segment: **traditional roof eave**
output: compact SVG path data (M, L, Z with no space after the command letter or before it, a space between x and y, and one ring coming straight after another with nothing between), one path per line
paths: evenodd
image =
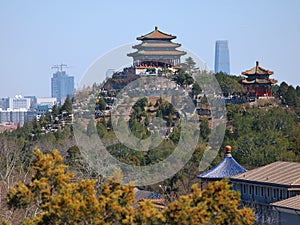
M129 56L146 56L144 55L158 56L162 55L169 56L181 56L186 54L186 52L182 51L175 50L173 51L147 51L143 50L141 51L140 51L132 53L126 54Z
M206 180L213 180L226 178L239 174L246 172L248 171L235 161L231 154L231 146L226 146L226 153L224 157L220 163L211 169L197 176L197 178L200 178Z
M150 48L152 47L156 48L165 47L172 47L176 48L181 46L181 44L177 43L168 42L164 43L143 43L132 46L132 48L137 49L139 49L145 47L145 48L150 47Z
M256 66L250 69L243 72L242 71L242 75L250 76L255 75L270 75L274 74L274 72L263 68L259 66L259 62L257 60L256 62Z
M143 35L137 38L137 40L158 40L160 39L171 40L176 38L176 36L175 36L161 32L162 31L159 31L157 26L155 26L155 30L145 35Z
M257 79L257 78L251 81L246 80L248 79L243 79L242 82L242 84L247 84L245 85L250 84L248 85L252 84L250 85L255 84L275 84L279 81L278 80L272 79Z

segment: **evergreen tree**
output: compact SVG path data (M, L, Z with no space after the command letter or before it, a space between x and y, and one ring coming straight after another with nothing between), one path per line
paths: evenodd
M53 104L52 110L52 114L55 120L55 116L56 118L59 114L59 107L55 104L54 106Z
M106 126L104 126L102 122L97 122L96 128L97 130L97 132L100 138L104 137L107 133L107 129Z
M40 134L41 132L41 126L38 119L36 118L38 117L34 117L32 124L33 128L33 129L32 133L35 134Z
M47 124L51 124L52 122L52 116L50 112L48 111L46 111L44 118L45 116L45 120Z
M103 98L100 98L98 101L97 105L98 109L102 111L105 110L107 105Z
M209 134L210 134L210 130L208 122L208 120L203 120L202 122L201 120L200 127L200 135L205 141L208 140Z
M296 94L299 98L300 96L300 86L297 86L296 89Z
M185 88L190 85L194 83L193 77L189 74L183 70L179 70L179 72L173 76L173 80L180 86L185 86Z
M288 84L286 82L282 82L279 87L279 93L281 96L285 96L286 93L288 88Z
M71 147L67 150L66 163L67 165L71 166L75 166L79 165L81 160L82 160L82 158L79 147L75 145Z
M242 84L240 82L242 78L241 77L233 76L228 76L228 75L221 72L219 74L218 72L215 76L222 90L224 96L228 96L232 94L243 94L247 91L246 90Z
M284 98L287 105L292 106L296 106L297 99L296 99L297 97L296 92L293 86L291 84L290 87L289 85L285 94L285 97Z
M182 67L184 71L188 72L190 74L196 70L200 69L196 67L196 63L193 59L192 57L187 57L189 58L186 58L184 63L181 64Z
M46 120L44 115L42 114L40 117L39 122L40 126L45 128L47 124Z
M65 111L69 114L72 114L72 104L71 100L69 96L68 95L64 103L61 108L61 111Z
M196 96L202 93L202 90L200 86L196 81L193 85L192 90L192 96Z

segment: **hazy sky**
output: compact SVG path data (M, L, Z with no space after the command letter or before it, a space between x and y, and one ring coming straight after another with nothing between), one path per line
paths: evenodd
M135 41L136 37L151 32L156 24L161 31L178 36L175 42L192 51L205 61L210 69L214 69L214 50L215 40L229 40L231 67L231 74L239 74L244 70L252 68L258 60L262 66L275 72L273 77L281 82L285 81L295 86L300 84L300 1L296 0L281 1L277 0L231 1L213 0L175 1L164 0L134 1L96 1L84 1L66 0L62 1L14 0L7 1L1 0L0 5L0 97L6 97L18 94L25 95L50 96L52 71L51 66L56 64L65 63L69 65L68 71L79 82L90 65L99 57L116 47ZM99 74L99 82L105 75Z

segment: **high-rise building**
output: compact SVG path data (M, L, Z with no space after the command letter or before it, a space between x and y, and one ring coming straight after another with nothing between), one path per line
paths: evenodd
M53 75L53 76L51 79L51 92L52 98L56 98L58 103L62 103L69 95L71 97L73 93L74 89L74 77L67 74L65 73L67 72L62 69L62 67L66 65L61 64L61 65L56 66L52 67L57 69L57 70Z
M225 73L229 75L230 73L230 59L229 54L228 41L226 40L218 40L217 42L216 40L215 51L215 68L214 72L217 73L221 72Z

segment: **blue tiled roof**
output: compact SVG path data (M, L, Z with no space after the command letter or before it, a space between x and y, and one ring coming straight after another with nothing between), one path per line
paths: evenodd
M197 176L197 178L205 178L220 179L229 177L240 174L248 171L240 165L230 154L229 156L225 156L220 163L211 169Z

